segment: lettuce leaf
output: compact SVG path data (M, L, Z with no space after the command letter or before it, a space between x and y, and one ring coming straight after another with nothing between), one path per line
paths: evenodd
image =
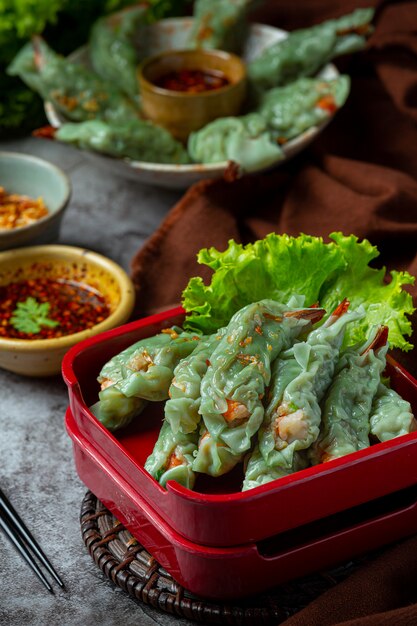
M19 134L46 124L41 99L17 78L11 78L6 75L6 68L31 35L43 33L44 37L57 52L66 55L87 41L92 24L102 15L117 11L133 3L132 0L0 0L0 137ZM183 15L190 0L148 0L149 8L149 21L155 21L169 16Z
M365 340L371 327L376 324L386 324L389 328L389 340L392 347L408 350L413 347L404 337L411 334L411 323L407 318L414 310L411 295L403 289L403 285L413 284L414 278L407 272L391 272L391 281L387 282L386 268L376 269L368 266L380 253L367 239L359 242L357 237L335 233L329 234L330 242L325 244L322 238L302 234L298 237L272 234L254 243L244 246L231 240L227 249L223 253L213 248L201 250L198 255L198 262L209 266L213 271L211 283L207 286L200 277L192 277L183 293L183 306L187 313L185 325L188 329L210 333L227 324L233 314L246 304L265 298L287 301L294 294L304 295L307 306L317 302L331 312L344 297L348 298L353 309L361 304L365 307L366 317L361 322L351 326L346 335L346 346Z

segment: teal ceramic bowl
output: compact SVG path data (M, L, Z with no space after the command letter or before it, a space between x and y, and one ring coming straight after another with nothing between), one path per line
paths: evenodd
M0 250L4 250L29 245L50 243L58 240L62 218L71 194L71 187L69 179L59 168L47 161L40 158L25 154L0 151L0 186L4 188L7 193L14 193L28 196L35 199L41 196L48 211L48 215L36 221L29 225L13 229L0 229Z

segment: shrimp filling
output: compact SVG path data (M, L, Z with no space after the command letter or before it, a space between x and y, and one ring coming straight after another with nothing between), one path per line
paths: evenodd
M143 350L144 351L131 359L127 365L131 370L136 371L147 371L150 366L154 365L151 357L147 351Z
M101 383L101 390L103 390L113 385L114 383L111 379L105 378Z
M185 458L177 446L172 453L168 461L166 466L166 470L172 469L179 466L185 465L188 463L187 462Z
M288 409L283 405L280 406L277 412L277 416L273 422L273 432L276 443L276 449L279 449L294 442L294 441L306 439L308 435L308 425L304 411L300 409L290 413L288 413Z
M171 386L173 386L180 390L181 392L185 393L187 388L186 389L186 385L183 383L178 382L176 378L174 377L171 383Z
M206 449L208 455L210 451L210 447L213 442L213 440L209 432L205 431L203 435L201 436L199 444L199 449L202 450ZM226 447L224 443L220 442L215 442L216 447L218 448L222 447Z
M227 410L222 414L227 423L230 428L236 427L247 421L250 416L250 412L248 410L246 406L241 403L227 399Z

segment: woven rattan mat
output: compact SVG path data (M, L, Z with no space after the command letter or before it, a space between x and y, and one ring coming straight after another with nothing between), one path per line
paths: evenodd
M342 566L286 584L267 593L235 604L218 604L195 597L177 583L173 579L129 532L105 507L91 492L87 492L82 503L81 514L81 527L83 539L92 558L109 580L129 594L133 598L150 605L164 612L180 617L207 624L245 625L278 624L307 605L315 598L347 577L361 564L363 560L347 563Z

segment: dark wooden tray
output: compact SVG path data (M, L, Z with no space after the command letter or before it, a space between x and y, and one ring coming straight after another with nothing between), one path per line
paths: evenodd
M172 615L207 624L221 624L249 626L273 624L278 624L309 604L313 600L324 592L346 578L363 563L364 559L349 562L340 567L292 582L236 605L217 604L195 597L177 583L173 579L129 532L105 507L91 492L87 492L82 503L80 520L83 540L94 561L110 581L128 593L131 597Z

